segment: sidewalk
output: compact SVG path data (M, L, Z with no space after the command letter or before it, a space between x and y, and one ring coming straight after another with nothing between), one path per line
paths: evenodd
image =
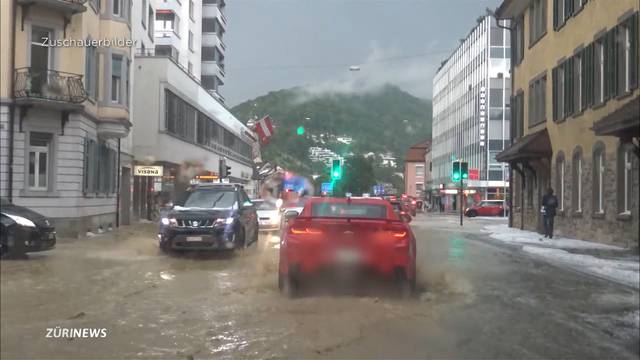
M637 251L591 241L586 241L561 237L546 239L540 234L515 228L510 228L504 224L485 226L483 231L493 239L515 246L519 246L521 251L549 262L632 287L636 289L640 289L640 257Z

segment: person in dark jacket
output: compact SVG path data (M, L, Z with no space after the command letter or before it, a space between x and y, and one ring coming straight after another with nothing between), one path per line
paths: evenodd
M545 237L552 238L553 236L554 218L556 214L556 210L558 205L558 200L554 193L553 188L548 188L546 196L545 194L542 200L543 221Z

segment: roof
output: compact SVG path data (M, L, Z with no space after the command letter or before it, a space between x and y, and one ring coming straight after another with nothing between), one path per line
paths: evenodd
M426 139L424 140L411 146L411 148L423 148L421 149L431 148L431 139Z
M425 148L411 148L406 152L405 157L405 162L425 162L425 156L426 152L427 152Z
M349 198L327 197L313 197L308 201L311 203L346 203L348 202L360 204L389 204L386 200L380 198L374 197L353 197Z
M514 18L521 14L521 13L525 11L529 4L530 0L504 0L499 7L495 10L496 16L500 19L509 19Z
M502 162L518 162L531 159L535 159L551 157L552 153L550 140L547 129L545 129L529 134L519 139L508 148L496 155L496 160Z
M639 95L608 115L593 123L592 130L599 136L614 136L622 138L640 137L640 95Z

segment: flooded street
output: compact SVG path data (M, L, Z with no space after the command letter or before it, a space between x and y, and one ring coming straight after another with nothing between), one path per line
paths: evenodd
M29 260L2 261L1 294L1 354L3 359L101 359L124 358L180 359L269 358L309 358L540 357L631 358L638 357L637 291L533 260L487 241L479 230L485 222L498 221L477 219L467 223L461 232L455 218L420 215L412 224L418 245L418 293L407 301L380 290L356 295L317 291L295 299L287 299L278 292L277 279L278 236L262 234L257 247L233 254L165 255L158 250L153 225L143 224L121 228L117 234L106 234L90 239L61 243L52 251L31 255ZM105 338L47 337L47 328L96 328L108 331Z

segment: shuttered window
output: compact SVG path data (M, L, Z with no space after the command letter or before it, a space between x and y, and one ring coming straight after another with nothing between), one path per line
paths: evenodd
M98 142L92 139L85 139L84 144L84 169L83 190L85 194L114 194L116 191L118 169L117 162L117 152L106 145L104 141Z

